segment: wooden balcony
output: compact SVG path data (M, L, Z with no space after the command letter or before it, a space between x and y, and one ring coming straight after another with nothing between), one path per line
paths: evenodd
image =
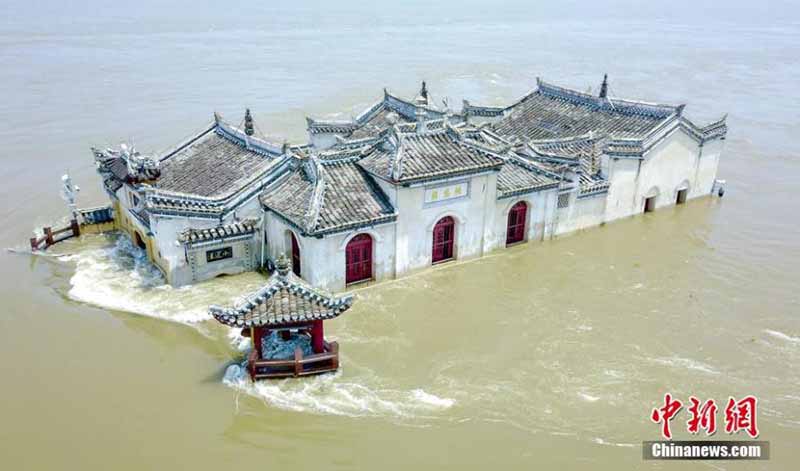
M258 359L258 352L254 349L248 357L248 370L253 380L304 376L336 371L339 365L338 350L338 342L324 342L324 351L320 353L304 356L302 351L299 347L294 350L294 358L286 359Z

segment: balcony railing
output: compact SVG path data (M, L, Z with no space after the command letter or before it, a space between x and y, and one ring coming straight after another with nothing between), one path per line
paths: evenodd
M273 378L298 377L336 371L339 364L337 342L324 342L324 352L305 356L298 346L294 352L294 357L289 359L260 359L256 350L252 350L248 358L248 370L253 380Z

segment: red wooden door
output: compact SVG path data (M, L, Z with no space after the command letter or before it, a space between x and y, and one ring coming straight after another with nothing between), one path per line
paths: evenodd
M507 232L507 238L506 243L511 244L523 241L525 236L526 220L527 207L526 203L520 201L511 208L508 215Z
M359 234L349 241L346 247L346 283L353 283L358 281L367 280L372 278L372 239L370 235L366 234Z
M300 250L295 235L291 233L292 257L292 269L293 273L297 276L301 276Z
M443 218L435 224L433 231L432 263L448 260L453 258L454 252L455 228L455 223L452 217L447 216Z

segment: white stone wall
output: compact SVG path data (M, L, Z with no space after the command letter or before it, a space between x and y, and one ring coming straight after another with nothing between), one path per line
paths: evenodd
M254 270L258 267L258 253L256 249L256 242L259 234L253 234L248 237L235 240L219 241L209 244L195 246L186 249L187 269L181 267L173 273L177 282L179 278L189 277L189 282L197 282L213 278L222 275L231 275ZM221 249L229 246L232 250L232 258L212 261L207 261L207 251ZM175 283L178 285L186 283Z
M677 129L645 153L638 180L636 194L631 211L631 215L643 211L645 198L656 194L656 209L675 204L678 188L687 187L691 190L696 186L696 176L699 162L700 148L699 143L681 129Z
M396 244L396 275L401 275L430 265L432 258L432 234L436 222L447 216L452 216L456 223L454 257L459 260L481 256L488 249L495 247L502 242L502 234L490 222L494 220L494 212L496 208L496 186L497 176L494 171L469 177L451 179L430 184L411 187L398 187L392 197L398 213ZM467 196L434 203L425 203L425 190L458 182L466 182L469 187Z
M512 206L521 201L526 203L527 207L526 222L526 236L525 241L542 241L552 236L552 229L551 224L553 220L558 189L543 191L496 200L496 207L493 224L494 230L498 235L497 244L490 248L491 250L505 247L505 241L507 236L508 214Z
M712 189L717 176L720 156L723 150L725 141L722 139L717 139L712 141L704 143L700 151L699 164L694 187L690 189L689 197L692 198L709 195Z
M266 216L267 244L266 254L273 260L282 254L291 257L291 233L296 237L300 251L301 277L313 285L336 292L344 290L346 286L345 266L346 260L346 245L354 237L360 234L369 234L373 242L372 251L373 261L372 272L374 282L395 278L395 223L389 223L320 237L303 237L298 230L270 211Z
M719 139L708 142L702 146L683 129L677 128L646 152L643 160L616 158L609 159L609 179L611 183L607 200L605 221L611 221L643 212L646 197L656 196L656 209L676 204L678 189L689 188L688 198L695 198L709 195L717 174L720 155L724 141Z
M610 221L630 216L633 214L638 214L642 210L634 211L634 204L637 198L637 180L642 162L638 159L618 158L611 158L609 165L609 180L610 184L607 197L605 220Z
M555 235L565 234L587 228L597 226L605 222L607 199L607 194L603 193L581 198L577 198L577 191L570 193L570 203L568 207L557 210L557 226L555 231Z
M193 271L183 245L177 242L179 235L188 228L201 229L213 228L223 224L231 224L234 220L234 213L229 213L223 220L181 216L151 215L150 221L151 231L155 242L154 255L158 264L162 266L170 284L180 286L194 282L212 278L221 274L230 274L235 270L225 268L218 264L219 270L205 269ZM260 219L262 212L256 195L235 210L239 220L251 218ZM250 256L260 257L260 244L252 243L248 251L256 252L245 254L244 250L235 251L234 258L242 258L236 262L226 262L230 264L251 265Z

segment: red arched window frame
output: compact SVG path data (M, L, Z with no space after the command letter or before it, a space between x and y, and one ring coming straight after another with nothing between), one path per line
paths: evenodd
M292 251L291 255L292 263L292 271L297 277L301 276L301 265L300 252L299 245L296 238L292 232L291 237L291 245Z
M346 246L346 284L372 279L372 250L373 242L372 237L368 234L359 234L351 239Z
M433 232L432 263L436 263L454 259L455 226L455 222L452 217L448 216L439 220L434 227Z
M511 207L508 214L507 231L506 245L522 242L525 238L525 234L527 214L527 204L521 200Z

